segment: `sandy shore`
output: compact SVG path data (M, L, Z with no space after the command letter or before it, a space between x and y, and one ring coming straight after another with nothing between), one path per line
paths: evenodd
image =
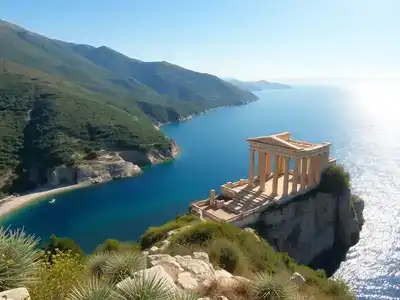
M90 183L81 183L79 184L71 185L58 188L38 191L34 192L24 195L16 197L13 197L3 203L0 202L0 217L4 216L17 209L25 205L41 198L46 197L64 192L89 186L92 184Z

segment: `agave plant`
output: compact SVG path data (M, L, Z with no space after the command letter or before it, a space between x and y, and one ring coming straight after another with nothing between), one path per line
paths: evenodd
M87 261L87 266L90 273L93 277L97 278L101 278L104 274L105 268L107 264L108 261L113 254L112 254L108 252L100 252L90 256Z
M110 253L108 259L106 259L103 270L104 278L110 282L115 283L119 282L123 280L132 275L139 270L146 268L145 258L139 253L135 252L127 252L125 253Z
M100 281L95 279L83 284L78 282L78 285L74 287L70 293L67 297L67 300L110 300L115 299L116 294L111 286L104 281Z
M28 235L21 229L16 230L12 230L0 228L0 291L25 286L34 281L36 269L38 264L38 260L40 256L40 252L36 248L38 241L34 236Z
M171 293L170 292L169 300L197 300L202 297L202 294L194 292L175 291Z
M155 275L151 276L146 276L136 276L135 279L124 280L118 284L118 288L116 291L116 295L115 300L170 300L171 295L170 291L171 289L165 280Z
M296 290L294 284L287 280L278 280L277 278L273 277L267 273L259 273L254 282L251 286L251 299L258 300L294 300L296 297Z

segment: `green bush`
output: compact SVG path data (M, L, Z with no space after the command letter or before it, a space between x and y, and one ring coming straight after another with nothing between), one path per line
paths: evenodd
M320 190L324 192L333 194L338 196L342 195L344 191L350 189L350 173L346 172L343 166L339 165L335 165L329 167L322 172L320 181L319 186Z
M103 242L105 243L98 245L94 251L94 253L103 252L115 252L134 251L138 251L140 250L140 246L136 243L132 242L121 242L117 240L113 239L108 239Z
M71 251L72 253L77 254L81 256L84 256L84 252L78 244L71 239L67 238L60 238L54 235L51 235L50 240L42 246L42 249L46 251L46 252L50 251L52 254L56 254L57 249L63 252Z
M347 284L340 280L334 280L328 279L323 282L321 290L327 295L331 296L333 299L338 300L355 300L356 298L352 292L351 292L349 287Z
M65 299L68 294L70 293L74 286L84 275L84 267L81 258L78 254L74 254L70 251L66 252L62 252L56 249L54 253L47 252L43 258L39 262L35 277L38 279L28 287L32 300L40 300L44 299L49 300L54 300Z
M280 254L275 252L269 244L252 233L240 229L233 225L228 223L206 222L201 222L179 232L172 237L168 251L172 251L176 254L186 254L178 252L187 249L194 250L192 249L201 250L207 252L212 258L215 257L216 263L220 263L215 254L223 244L229 245L230 250L225 251L235 252L240 258L235 269L237 274L243 275L243 272L249 272L266 271L274 273L278 265L282 263L280 259Z
M67 298L67 300L111 300L115 299L115 295L113 287L107 283L103 281L95 280L91 280L86 283L79 283L72 289Z
M210 260L221 267L229 272L234 273L243 273L243 269L247 264L246 260L243 253L238 245L230 241L223 239L216 239L210 246L207 252L208 252L210 256Z
M177 229L187 225L197 219L195 216L188 214L189 215L179 216L174 220L160 226L156 227L149 227L144 234L140 237L140 245L141 249L145 249L150 247L156 243L166 238L169 231Z

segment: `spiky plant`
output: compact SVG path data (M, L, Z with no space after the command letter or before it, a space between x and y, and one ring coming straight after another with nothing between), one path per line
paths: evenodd
M12 230L0 228L0 291L25 286L35 280L35 272L38 264L38 260L40 256L40 252L36 248L38 243L38 239L31 235L27 235L22 229Z
M93 277L97 278L101 278L104 274L105 268L110 257L114 255L113 253L107 252L100 252L89 256L89 257L87 261L87 267L89 272Z
M170 293L169 300L196 300L202 297L202 294L200 293L192 292L176 291L172 291L174 292Z
M144 269L146 266L145 258L140 253L134 252L128 252L124 253L110 253L109 256L104 265L104 279L108 280L109 282L116 283L121 281L132 275L139 270Z
M123 281L119 283L116 291L116 295L115 300L170 300L171 288L164 279L155 275L147 276L141 275L143 276L137 276L133 279Z
M116 294L115 293L112 286L103 281L100 281L96 279L93 279L86 283L79 283L75 286L67 297L67 300L110 300L115 299Z
M255 280L251 287L251 299L258 300L294 300L296 296L296 292L295 287L290 281L286 280L280 280L272 276L267 273L261 273L257 275Z

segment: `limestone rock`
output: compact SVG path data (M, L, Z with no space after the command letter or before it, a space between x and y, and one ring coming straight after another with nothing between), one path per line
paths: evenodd
M201 298L196 299L198 300L210 300L212 299L208 297L205 297Z
M191 273L187 272L183 272L178 275L177 284L182 288L185 290L198 290L199 288L199 284L198 284L196 279Z
M184 272L184 270L174 257L164 254L157 254L155 255L149 255L147 259L148 261L149 266L153 267L158 265L162 266L169 275L175 280L178 278L178 274L182 272Z
M159 250L160 249L156 246L152 246L149 250L149 252L148 250L149 254L153 254L158 252Z
M297 272L293 273L290 279L292 282L299 286L300 286L307 282L306 281L305 279L300 273Z
M172 289L176 289L176 286L173 279L171 277L162 266L158 265L155 266L144 270L142 270L137 272L132 275L132 279L129 280L135 280L135 278L141 278L139 277L149 278L153 278L155 277L164 280L168 287L172 290Z
M203 252L193 252L193 256L195 259L199 259L205 261L207 263L211 262L209 261L209 257L207 253Z
M29 300L31 299L28 291L26 288L18 288L14 289L1 292L0 295L0 299L19 300Z
M162 247L161 245L160 250L164 250L165 249L169 246L170 242L169 240L163 240L162 243Z
M200 281L202 281L206 279L213 278L215 277L214 272L212 265L202 260L192 258L191 256L183 256L176 255L178 256L175 256L176 261L180 264L183 269L193 274Z
M216 270L215 273L215 277L217 280L221 278L228 278L233 277L233 275L225 270L223 269L219 269L221 270Z
M172 230L167 233L168 237L170 237L175 234L176 234L177 230Z

